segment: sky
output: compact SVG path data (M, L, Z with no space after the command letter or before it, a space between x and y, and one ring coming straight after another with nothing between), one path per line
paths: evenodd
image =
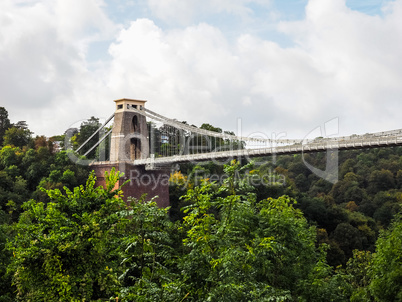
M289 138L301 138L318 129L323 129L322 136L361 134L402 128L402 0L124 0L0 0L0 105L8 111L11 122L25 120L34 135L57 135L93 116L106 120L115 110L114 100L124 98L148 100L146 107L163 115L198 126L205 123L243 135ZM326 130L324 125L337 120L336 129Z

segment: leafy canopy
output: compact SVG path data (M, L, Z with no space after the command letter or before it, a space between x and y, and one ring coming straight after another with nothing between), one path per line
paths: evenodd
M9 245L9 249L13 254L12 262L9 268L13 273L13 281L17 288L18 298L23 300L44 301L77 301L109 298L117 291L119 284L119 259L118 255L120 243L123 237L124 224L127 220L122 213L127 207L121 198L121 188L113 189L119 175L113 171L107 176L107 188L99 187L95 188L95 179L93 173L89 177L85 186L80 186L71 191L65 187L64 195L60 190L45 190L52 201L47 204L31 200L23 204L25 212L21 214L19 221L15 226L16 237Z

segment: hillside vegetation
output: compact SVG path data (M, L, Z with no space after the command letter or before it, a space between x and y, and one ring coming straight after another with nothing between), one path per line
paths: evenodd
M402 147L339 152L339 181L333 184L315 176L304 164L303 159L318 168L325 169L326 153L255 159L263 165L233 160L224 166L211 163L196 165L188 164L173 172L170 179L171 209L158 208L155 201L133 200L128 205L123 202L121 188L114 189L119 174L116 170L107 176L108 186L95 188L95 177L86 166L77 165L70 160L69 153L56 143L64 140L64 136L49 138L33 136L25 122L10 123L5 108L0 108L0 132L1 136L0 167L0 301L117 301L180 301L402 301L402 219L401 215L402 183ZM97 127L98 119L92 118L73 134L72 142L77 144L90 135L89 127Z

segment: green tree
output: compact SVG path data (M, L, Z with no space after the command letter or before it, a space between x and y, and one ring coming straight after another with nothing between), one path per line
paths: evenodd
M238 163L233 162L230 166L225 167L226 178L222 187L206 181L199 186L189 190L183 198L192 205L186 206L182 229L187 233L183 241L184 254L178 264L183 276L180 289L189 301L290 301L295 300L308 301L327 301L327 296L333 297L332 301L343 301L347 295L341 285L346 285L342 277L332 278L333 271L325 263L325 252L317 250L315 241L316 235L315 228L309 226L301 211L293 207L294 201L286 196L275 199L270 198L257 202L249 184L247 174L248 165L241 168ZM319 274L313 273L319 270Z
M9 273L7 273L7 267L10 262L12 257L12 253L6 249L6 242L12 240L11 228L9 225L9 217L5 212L0 209L0 302L6 302L13 301L14 296L13 292L15 288L11 283L11 277Z
M145 201L145 195L139 200L132 200L128 214L131 218L126 227L127 236L123 240L122 244L125 248L122 254L123 260L121 261L126 271L119 278L122 282L122 287L120 291L120 297L125 301L180 301L180 293L176 288L170 285L180 276L177 270L177 259L178 251L174 249L174 231L176 230L169 218L168 213L169 208L159 208L154 200Z
M372 254L368 251L363 251L353 250L353 257L349 259L346 266L345 271L350 277L350 283L353 288L353 292L350 301L355 302L361 302L372 301L372 297L369 291L369 285L371 281L370 273L372 258Z
M92 134L96 132L101 125L99 121L99 118L96 118L92 116L91 118L84 122L80 125L79 133L77 135L76 139L76 143L77 147L82 145ZM84 154L97 143L99 139L99 135L95 135L80 151L80 154ZM93 158L96 154L96 150L94 150L89 153L87 157L89 158Z
M368 186L369 191L374 193L375 192L387 190L395 188L395 182L394 177L391 171L383 169L379 170L376 170L371 173L369 179L369 188Z
M3 145L4 137L6 130L8 130L11 126L10 120L9 120L7 111L4 107L0 107L0 147Z
M106 175L107 183L107 188L100 187L94 188L95 179L92 173L89 177L85 186L76 187L73 192L67 189L65 195L59 190L46 190L52 202L46 205L42 203L31 200L22 205L25 211L14 228L15 238L8 246L9 251L13 253L12 263L8 269L13 272L13 281L16 286L18 298L25 301L75 301L105 299L115 295L118 290L119 282L117 278L120 273L118 252L122 236L122 225L126 220L121 214L126 205L122 200L120 189L113 189L118 177L113 171L110 175Z
M0 168L4 169L14 165L15 166L20 166L23 153L22 153L20 148L16 147L8 146L6 146L1 149L0 150Z
M6 130L5 132L3 145L7 146L8 145L22 148L22 147L26 146L30 143L32 138L31 137L32 133L25 125L21 124L21 125L16 124L19 126L14 126Z
M363 246L361 235L358 229L354 227L349 223L343 223L338 224L336 228L330 237L337 242L339 246L344 252L347 258L346 260L350 258L353 254L353 250L356 249L362 250Z
M376 252L373 257L372 270L372 281L370 285L370 289L377 301L402 301L402 251L402 215L398 213L388 230L382 232L376 244Z

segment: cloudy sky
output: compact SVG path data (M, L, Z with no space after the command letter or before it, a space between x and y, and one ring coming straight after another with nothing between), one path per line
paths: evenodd
M24 119L35 135L60 135L69 127L93 116L106 119L114 110L113 100L121 98L148 99L147 107L161 114L199 126L205 122L227 130L238 131L238 124L241 119L242 136L258 131L271 137L276 133L285 132L289 138L301 138L315 128L335 118L339 120L339 134L343 135L381 131L402 128L402 0L156 0L0 0L0 105L7 109L12 123Z

